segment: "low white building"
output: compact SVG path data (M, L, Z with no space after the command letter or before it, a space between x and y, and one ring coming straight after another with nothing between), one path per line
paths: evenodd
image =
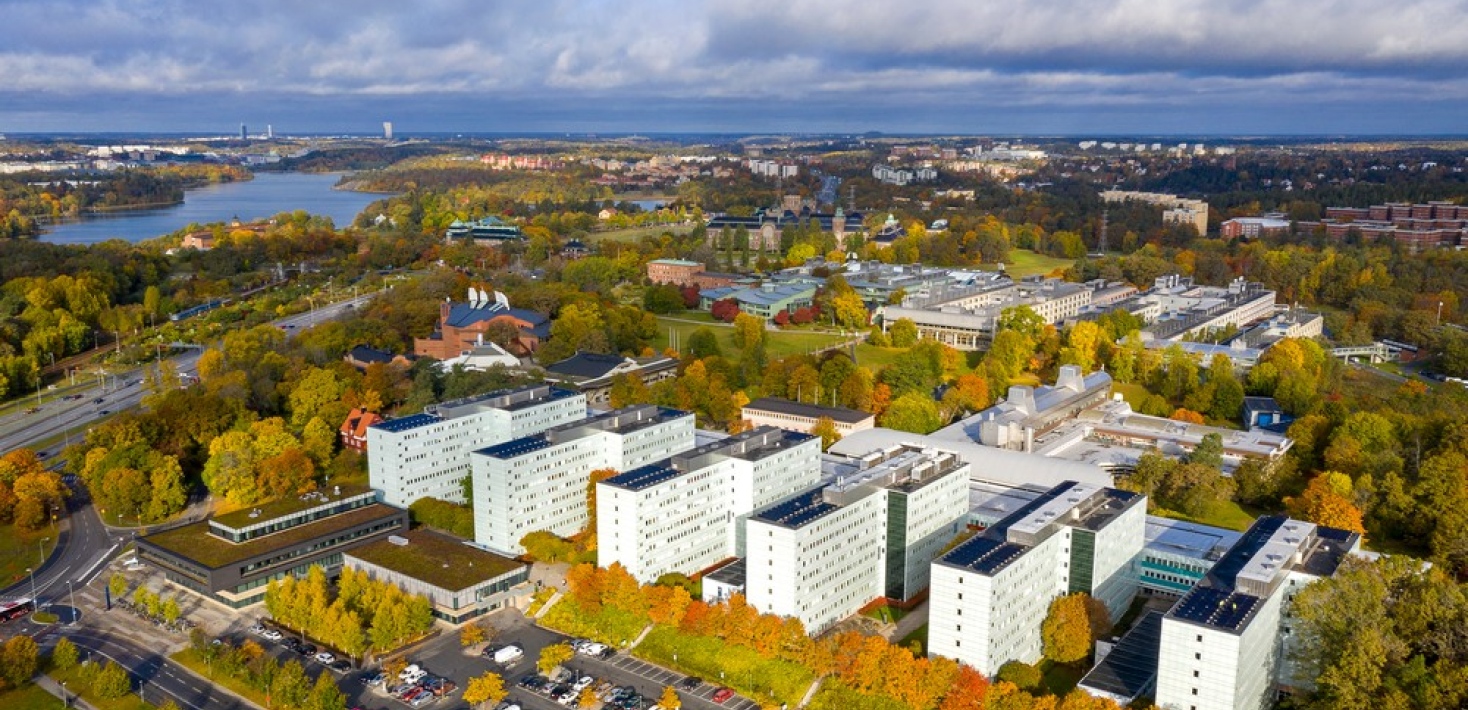
M956 453L901 446L866 454L855 473L807 491L756 512L747 522L745 593L750 605L762 612L797 618L811 635L820 633L878 598L911 599L928 586L927 565L960 530L968 507L968 466Z
M394 584L407 593L424 595L432 605L432 615L451 624L459 624L508 605L517 592L525 592L531 565L470 546L467 541L419 527L352 549L343 554L344 565L363 572L373 579Z
M876 422L873 414L842 407L814 405L775 397L761 397L742 407L742 418L753 426L770 426L808 433L822 417L831 419L837 433L844 437L858 431L872 428Z
M814 485L820 478L820 438L769 426L757 428L695 448L662 461L630 470L597 484L597 532L599 565L619 563L639 582L652 583L665 573L695 574L742 553L740 529L751 512Z
M367 428L367 445L370 486L382 492L383 501L403 508L425 496L466 504L460 482L471 473L470 451L526 436L586 417L586 398L574 391L541 385L502 390L430 406L423 413L382 421Z
M1135 564L1143 548L1146 498L1130 492L1069 481L1053 488L933 563L930 596L929 653L961 661L992 677L1006 661L1038 662L1043 654L1040 628L1053 598L1082 591L1105 603L1114 620L1123 615L1138 586Z
M491 549L517 555L524 551L519 541L530 532L547 531L563 537L576 533L588 523L586 497L591 471L599 469L632 470L694 447L694 414L645 404L616 410L552 428L533 436L517 439L471 452L476 542Z

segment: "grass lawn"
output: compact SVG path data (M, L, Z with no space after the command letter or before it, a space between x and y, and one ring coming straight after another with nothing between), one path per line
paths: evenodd
M89 688L79 694L94 710L156 710L156 706L143 702L134 691L120 698L110 699L102 699L95 695ZM79 666L65 671L52 670L47 674L59 682L66 682L68 691L74 692L84 685L78 680ZM48 697L55 697L48 694L43 692Z
M1112 392L1122 394L1126 402L1132 407L1133 411L1140 411L1141 404L1146 399L1149 394L1145 387L1141 385L1133 383L1116 383L1114 382L1112 386Z
M903 638L899 642L900 646L911 649L914 643L918 644L915 654L918 658L925 657L927 653L928 636L929 624L923 624Z
M1017 279L1033 275L1046 275L1058 269L1063 271L1074 264L1074 260L1043 255L1033 251L1018 249L1011 249L1009 253L1009 262L1005 264L1005 270L1013 278ZM984 268L994 269L998 266L985 264Z
M741 350L733 343L733 329L730 325L715 322L705 313L688 313L671 316L658 316L659 332L650 345L659 352L670 345L670 332L676 333L679 341L685 348L692 333L702 327L707 327L716 334L723 357L732 360L739 360ZM808 352L843 341L842 335L801 331L767 331L766 357L777 358Z
M1245 510L1238 503L1231 501L1223 501L1211 505L1203 515L1195 517L1183 515L1174 511L1156 510L1155 514L1176 519L1238 531L1245 531L1254 521L1256 516Z
M1058 697L1062 697L1074 690L1079 681L1084 677L1085 669L1078 665L1056 664L1047 660L1042 662L1041 666L1043 686L1052 694Z
M14 525L0 525L0 587L28 579L27 568L37 567L43 558L38 542L47 555L54 549L58 533L56 528L48 526L33 532L27 532Z
M592 242L603 240L630 241L636 241L646 236L659 236L666 232L678 234L689 232L691 228L683 225L654 225L656 226L633 227L629 228L590 232L587 236L585 241Z
M223 673L212 673L210 667L200 655L193 648L187 648L172 655L170 659L184 666L200 676L207 679L212 683L223 687L245 698L259 707L266 707L266 696L248 685L243 679L230 676Z
M34 684L28 684L22 687L5 692L0 692L0 707L28 710L61 710L65 707L60 699Z
M903 609L886 606L881 606L862 614L865 616L875 619L884 623L895 623L909 613Z
M729 686L749 698L771 699L776 706L783 703L791 707L797 706L815 679L809 669L786 660L764 658L750 648L729 644L716 637L690 635L666 626L656 626L632 652L634 656L702 678L709 682Z

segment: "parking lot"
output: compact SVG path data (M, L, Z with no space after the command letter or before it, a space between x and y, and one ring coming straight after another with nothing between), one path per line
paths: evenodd
M606 660L592 663L606 665L633 674L651 681L659 686L673 685L679 689L680 696L684 698L686 707L694 704L688 701L694 697L707 701L710 707L721 707L736 710L758 710L758 704L751 700L737 695L720 704L715 704L711 698L721 686L702 681L691 690L684 689L680 684L687 677L683 675L643 661L628 655L618 655Z

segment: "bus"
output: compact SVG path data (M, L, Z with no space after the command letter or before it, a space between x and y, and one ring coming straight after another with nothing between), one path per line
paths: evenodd
M34 604L32 600L28 598L24 598L11 601L0 602L0 623L5 623L16 619L25 617L34 611Z

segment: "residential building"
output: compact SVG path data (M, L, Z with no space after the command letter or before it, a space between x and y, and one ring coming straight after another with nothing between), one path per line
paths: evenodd
M1199 235L1207 235L1208 229L1209 204L1203 200L1189 199L1170 194L1159 193L1107 190L1100 193L1101 198L1108 203L1119 203L1133 201L1146 202L1162 208L1164 222L1168 223L1185 224L1193 226Z
M1413 251L1436 248L1453 248L1468 245L1468 206L1445 202L1429 202L1421 204L1391 203L1364 208L1326 207L1325 219L1318 222L1299 222L1298 227L1302 230L1323 230L1329 238L1340 240L1355 234L1365 240L1392 239Z
M1361 540L1359 534L1277 516L1261 517L1212 568L1204 579L1167 612L1161 623L1155 687L1156 705L1169 710L1262 710L1273 705L1278 688L1307 687L1311 679L1297 678L1288 658L1294 636L1290 632L1290 604L1298 590L1319 579L1331 577L1347 555L1358 552Z
M331 489L292 496L137 538L138 560L160 569L168 581L237 610L261 602L269 582L289 576L304 577L312 565L321 565L330 576L336 574L347 551L408 529L408 511L378 502L378 493L363 486L335 486Z
M714 302L732 298L738 305L741 312L750 314L767 321L772 319L782 312L792 314L797 310L811 306L818 286L808 283L788 283L780 284L768 282L755 287L745 288L732 287L704 290L700 292L701 308L709 310Z
M550 338L550 319L546 315L533 311L510 307L508 299L496 291L492 297L484 290L470 288L467 303L441 303L439 321L436 329L428 338L414 338L414 353L418 356L446 360L456 357L483 344L488 338L491 327L499 322L515 328L516 336L507 349L520 356L534 352L541 341Z
M688 450L694 446L694 414L645 404L616 410L547 429L540 433L471 452L476 542L489 549L513 555L524 553L520 542L526 534L540 530L566 537L584 528L588 522L587 489L593 469L629 471Z
M692 575L742 553L742 527L751 512L814 485L820 479L820 438L764 425L684 452L664 460L629 470L597 484L597 530L599 565L619 563L641 582L650 584L668 572Z
M356 345L344 357L344 361L359 371L365 371L368 366L375 364L400 366L405 368L411 365L410 359L398 354L364 345Z
M517 589L524 592L529 578L530 564L472 547L467 541L423 528L398 533L355 548L344 554L344 566L366 573L370 578L395 585L406 593L422 595L429 600L435 617L456 625L509 605Z
M609 402L612 383L614 378L621 375L637 375L645 385L676 377L679 361L675 358L658 355L641 358L578 351L573 356L546 366L544 375L547 381L581 393L591 405L600 405Z
M744 406L742 410L742 418L754 426L770 426L802 432L809 432L821 418L828 418L834 423L836 431L843 437L874 426L875 419L873 414L842 407L830 407L803 403L775 397L762 397Z
M1103 602L1116 620L1124 613L1138 587L1135 565L1142 552L1146 512L1145 497L1130 492L1068 481L1046 492L933 563L930 598L929 653L961 661L992 677L1006 661L1038 662L1042 656L1041 626L1053 598L1082 591Z
M461 481L471 473L470 451L520 438L584 418L587 405L585 396L570 390L534 384L523 388L501 390L430 406L422 413L383 421L367 428L369 478L373 487L381 491L386 502L405 507L424 496L465 503Z
M339 428L339 437L344 448L360 452L366 452L368 431L372 425L384 420L376 413L359 408L353 408Z
M819 634L877 599L890 598L903 603L914 599L928 587L930 562L961 530L968 503L968 465L955 453L911 446L898 446L868 453L856 460L855 472L757 511L746 523L746 598L758 611L799 619L809 634Z
M1251 239L1288 234L1291 229L1291 222L1281 214L1256 217L1240 217L1227 220L1220 224L1220 236L1224 239Z

